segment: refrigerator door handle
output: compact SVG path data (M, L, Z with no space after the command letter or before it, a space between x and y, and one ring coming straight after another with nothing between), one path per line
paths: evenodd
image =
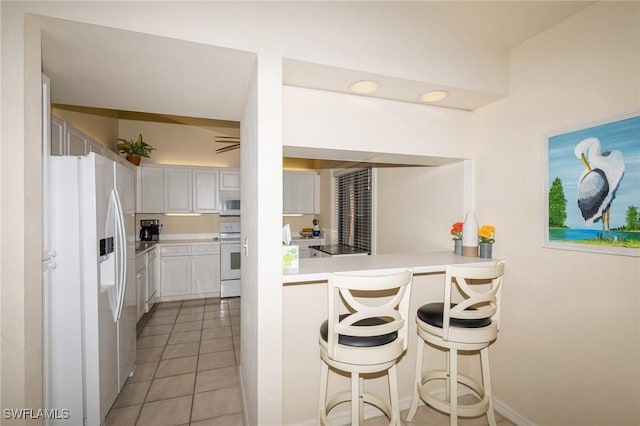
M118 215L114 191L112 190L110 194L107 215L107 220L106 227L108 236L113 232L114 237L108 237L100 241L100 287L99 289L101 293L108 292L112 293L116 291L116 297L109 296L112 310L114 314L114 321L118 301L117 297L118 279L118 261L117 257L118 247L115 247L118 239L117 235L118 229L117 219ZM112 223L115 229L111 230Z
M115 198L116 214L116 226L118 261L118 269L117 273L118 277L117 286L117 306L114 320L119 320L122 312L126 287L126 232L124 223L124 219L121 202L117 191L113 189L113 194Z

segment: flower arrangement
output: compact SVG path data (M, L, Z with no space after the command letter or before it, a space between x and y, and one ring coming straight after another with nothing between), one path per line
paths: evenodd
M453 237L454 240L462 240L463 222L455 222L452 226L450 233Z
M481 243L491 243L495 242L494 235L495 231L495 227L491 225L484 225L479 228L478 235Z

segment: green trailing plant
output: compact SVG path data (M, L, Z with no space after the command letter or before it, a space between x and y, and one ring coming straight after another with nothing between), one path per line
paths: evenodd
M149 158L151 151L155 150L155 148L145 142L144 142L142 134L139 134L137 140L119 138L117 147L120 153L124 153L131 156L137 156Z

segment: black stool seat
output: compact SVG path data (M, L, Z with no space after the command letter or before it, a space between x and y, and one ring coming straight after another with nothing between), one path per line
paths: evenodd
M359 336L339 335L338 343L341 345L356 347L373 347L385 345L394 341L398 336L397 332L390 333L378 336L366 337ZM367 318L354 323L355 326L373 326L385 324L387 321L381 318L376 317L372 318ZM328 320L326 320L321 324L320 331L321 338L326 342L328 338ZM350 314L342 314L339 318L340 322Z
M417 315L420 320L435 327L442 328L443 326L443 317L444 303L429 303L421 306L417 311ZM450 324L452 327L467 328L477 328L489 326L491 323L491 318L471 319L464 319L450 318ZM456 306L452 302L451 307Z

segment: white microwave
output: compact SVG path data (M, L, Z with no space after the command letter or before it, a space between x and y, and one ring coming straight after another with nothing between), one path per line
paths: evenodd
M220 207L219 205L220 216L240 216L241 208L240 191L232 190L226 190L224 191L220 191Z

